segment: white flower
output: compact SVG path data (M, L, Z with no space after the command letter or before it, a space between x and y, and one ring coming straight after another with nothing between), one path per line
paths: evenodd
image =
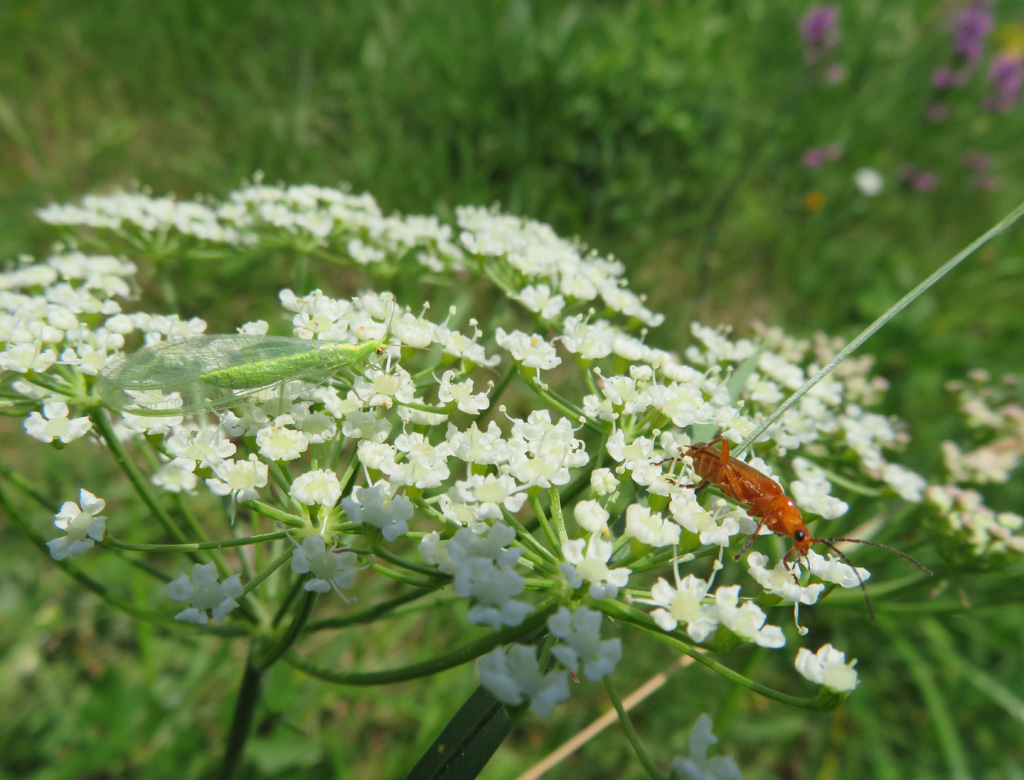
M906 501L919 502L923 500L924 491L928 486L927 480L904 466L894 463L887 463L883 468L881 477L883 481L895 490L897 494Z
M211 619L217 621L222 620L226 615L239 606L236 600L245 591L240 582L240 574L232 575L219 584L216 564L208 564L197 564L193 566L191 578L184 573L167 585L168 596L177 601L190 601L190 607L177 614L174 619L204 625Z
M612 542L602 539L599 534L593 534L590 539L589 544L583 539L570 540L563 544L562 553L567 563L562 564L562 569L574 587L580 587L584 581L590 583L589 596L597 601L604 598L616 599L619 589L626 586L631 570L626 567L611 569L606 565L614 550Z
M714 504L727 510L717 522L712 513L701 506L692 490L674 490L669 505L669 510L674 520L686 530L699 535L700 544L728 547L732 537L740 532L740 524L735 514L722 499Z
M0 353L0 369L21 373L32 371L44 374L58 359L57 353L51 349L42 350L38 344L30 343L7 344L6 349Z
M162 417L154 417L122 413L121 425L126 429L132 432L147 435L165 436L177 431L183 420L183 415L173 415Z
M858 190L864 195L870 197L876 196L882 192L884 188L884 179L880 173L876 170L871 168L859 168L854 175L854 182Z
M478 519L500 519L502 515L502 508L513 514L519 512L528 496L525 488L521 486L509 475L485 474L487 475L472 475L466 480L457 481L449 493L452 501L464 504L479 503Z
M796 670L808 680L824 686L838 693L849 693L858 685L858 675L854 668L858 660L854 659L847 664L845 653L837 650L830 644L825 644L814 654L805 648L800 648L795 661Z
M310 402L306 401L293 407L293 413L296 417L296 427L308 436L310 442L314 444L321 444L333 440L337 434L337 423L331 416L319 412L309 413L308 409Z
M215 495L223 496L232 495L237 503L258 498L258 490L267 484L269 474L268 465L260 461L255 454L250 454L248 461L225 460L214 465L215 478L206 479L206 484Z
M476 364L492 367L498 365L501 361L500 355L496 354L488 358L483 347L477 343L477 339L483 336L483 331L478 328L476 319L471 319L468 324L475 329L472 338L468 337L456 330L452 330L440 325L434 328L434 340L441 345L444 353Z
M340 481L335 472L327 469L321 469L305 473L296 478L291 485L290 492L293 499L304 505L321 505L327 507L333 507L341 497L341 486Z
M454 424L448 423L446 437L452 455L468 463L484 465L494 465L507 462L512 454L509 444L503 437L503 433L495 422L491 420L486 431L480 431L475 422L462 432Z
M655 547L665 546L678 543L681 532L681 527L662 517L660 513L652 513L649 507L645 507L639 504L631 504L626 511L626 522L625 535L633 537L639 541Z
M869 571L860 567L854 567L841 560L830 555L826 558L810 549L806 558L807 565L812 574L824 581L837 583L845 589L859 587L862 582L866 582L872 575Z
M298 574L309 574L313 576L305 582L304 589L312 592L325 593L332 589L344 599L343 589L351 587L356 573L361 567L356 566L357 558L356 553L333 550L328 551L324 540L319 534L304 539L301 544L295 543L291 564L292 571Z
M545 488L567 484L570 479L570 468L581 467L589 461L582 440L574 438L574 432L568 420L564 418L552 425L548 409L531 412L526 421L514 420L511 440L508 445L512 453L509 460L508 470L521 484Z
M478 524L473 527L460 529L448 543L447 548L452 561L461 561L473 558L484 558L507 568L513 567L522 555L523 550L519 548L507 549L516 538L516 531L503 522L497 522L492 525ZM454 572L454 568L448 572Z
M524 645L512 645L506 652L499 646L478 660L477 669L483 687L504 704L516 706L529 700L534 713L542 717L549 716L555 705L569 699L568 673L563 670L554 670L545 674L540 668L535 647Z
M530 605L512 598L525 590L525 579L510 567L501 566L485 558L468 558L459 560L453 559L454 568L453 579L454 589L460 596L472 598L476 602L467 615L467 619L474 624L487 625L496 630L504 626L518 626L533 609Z
M476 414L488 408L490 402L487 393L473 394L473 382L468 378L460 382L452 382L457 373L453 370L447 370L442 376L438 392L438 397L442 403L448 404L454 402L460 411L470 414Z
M780 560L771 571L767 569L768 557L762 553L754 552L747 557L750 574L768 593L773 593L790 602L798 602L808 605L815 604L826 587L819 583L802 587L797 580L799 569L794 566L794 570L788 569L784 563Z
M635 415L643 413L650 404L650 399L646 388L636 381L633 376L614 375L606 378L600 386L601 392L617 411L621 411L628 415Z
M785 637L780 627L766 624L766 615L757 605L750 601L739 604L740 586L718 587L715 596L715 602L718 618L722 624L739 636L766 648L777 648L785 645Z
M653 440L643 437L637 437L630 442L626 444L624 430L618 429L608 438L607 447L608 452L615 461L622 463L625 469L632 471L648 464L652 455L654 444Z
M356 378L353 386L353 390L366 406L392 408L395 402L410 403L415 400L415 388L411 375L403 368L396 368L389 373L375 367L370 367L363 375Z
M591 475L591 487L596 495L602 496L609 495L614 492L618 487L618 481L612 471L607 468L594 469Z
M581 528L593 534L602 533L606 536L610 534L607 523L610 517L609 513L595 500L585 500L577 503L573 509L574 517Z
M92 429L92 421L87 417L68 419L69 410L67 404L63 402L51 402L43 405L42 414L33 411L25 421L24 426L27 434L44 443L51 443L55 438L66 444L85 435Z
M525 287L516 295L512 296L530 311L540 314L541 318L548 320L554 320L565 307L565 297L559 294L553 294L549 286L544 283L536 286L530 285Z
M99 514L105 507L105 501L98 498L85 489L80 489L79 503L65 502L55 516L54 525L59 529L65 532L65 536L54 539L47 543L52 558L59 560L76 557L92 548L96 542L101 541L104 534L106 517Z
M673 759L671 766L672 776L681 780L742 780L742 775L733 756L707 756L710 747L718 742L712 731L712 718L705 712L698 719L689 739L688 746L689 757L679 756Z
M697 423L710 422L714 416L714 407L705 400L701 385L701 379L685 383L673 382L667 386L655 385L648 388L647 395L651 405L670 418L675 426L685 427Z
M582 662L582 673L589 679L595 681L612 672L622 657L621 639L600 640L600 630L603 620L602 613L580 606L573 612L564 606L548 619L548 627L552 634L565 642L557 644L552 650L552 654L564 666L575 673Z
M835 519L845 514L849 507L845 502L830 495L832 486L828 481L823 470L804 458L798 457L792 462L798 479L793 481L789 487L794 500L803 511L820 515L826 519Z
M498 345L510 352L515 360L524 366L540 369L552 369L561 364L561 360L556 354L554 346L538 334L528 334L518 330L507 333L499 326L495 333L495 339Z
M394 450L406 453L405 459L398 463L394 456L383 459L379 465L372 465L361 456L366 449L366 442L361 442L359 450L361 458L365 464L371 468L378 468L388 475L392 484L414 486L421 489L439 487L451 474L446 460L450 452L450 447L447 442L434 445L422 433L404 433L395 437Z
M418 548L419 553L428 564L435 566L443 570L449 559L447 547L441 542L439 533L436 531L431 531L422 538Z
M520 548L506 549L516 538L515 530L499 521L492 526L483 525L479 533L472 528L461 528L445 547L449 557L439 563L442 571L452 574L454 590L461 596L471 598L476 602L467 615L470 622L490 626L495 629L505 626L518 626L533 609L530 605L512 598L525 590L525 579L513 569L522 553ZM434 559L442 557L433 550Z
M203 467L208 467L234 455L237 447L217 428L185 432L180 432L166 438L165 445L169 453L179 459L187 459Z
M716 605L702 603L710 586L709 582L689 574L680 581L676 572L676 583L674 587L661 577L651 589L652 600L636 599L641 602L660 606L651 612L651 617L663 631L674 631L679 623L686 623L688 635L697 642L703 642L718 626Z
M351 521L357 524L367 524L378 528L387 541L392 541L408 532L407 522L414 514L412 502L405 496L397 493L397 489L385 482L379 482L369 487L363 488L356 486L348 497L342 499L342 506Z
M168 492L174 493L191 492L197 486L198 478L195 472L196 465L194 461L182 458L175 458L174 460L164 464L154 473L151 479L153 484Z
M295 420L291 415L283 414L275 418L271 425L261 428L256 435L256 441L261 455L269 460L278 461L288 461L298 459L309 447L309 436L304 432L287 427L294 424Z

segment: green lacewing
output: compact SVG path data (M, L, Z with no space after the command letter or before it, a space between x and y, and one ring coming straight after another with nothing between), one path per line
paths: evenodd
M374 354L384 354L386 339L371 339L356 343L319 341L290 337L227 334L197 336L150 345L114 361L101 371L97 383L98 394L111 409L136 415L163 416L228 408L247 398L264 400L274 397L287 381L323 379L343 368L358 365Z

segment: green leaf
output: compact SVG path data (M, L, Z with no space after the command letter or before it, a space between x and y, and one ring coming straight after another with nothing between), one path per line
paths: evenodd
M512 722L505 707L481 686L475 690L407 776L407 780L462 780L476 777L483 768L511 730Z

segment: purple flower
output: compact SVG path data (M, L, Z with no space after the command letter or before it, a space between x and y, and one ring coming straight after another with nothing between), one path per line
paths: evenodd
M803 166L810 168L815 168L821 166L825 160L823 151L816 148L810 148L805 151L801 159Z
M955 44L955 52L960 55L969 63L976 61L981 56L985 38L991 30L993 25L993 19L986 3L981 0L977 0L964 8L961 12L954 26Z
M837 6L821 6L810 9L801 20L801 33L806 45L829 45L828 41L834 36L838 36L838 32L833 29L837 23L839 12ZM830 44L835 45L836 41Z
M808 60L812 62L817 61L824 52L836 46L841 38L838 27L839 9L834 5L813 7L802 18L800 24L800 30L803 43Z
M953 86L953 73L951 69L947 67L940 67L933 72L932 77L932 86L936 89L947 89Z
M837 144L832 144L824 148L810 148L805 151L802 156L801 161L804 166L810 168L816 168L828 162L833 162L841 158L844 152L843 148Z
M994 99L995 107L1004 112L1008 111L1016 104L1019 93L1024 82L1024 58L1018 55L1000 54L992 63L989 73L990 78L995 86L997 94Z
M968 169L980 172L988 170L991 165L991 159L988 154L980 153L968 153L963 156L961 160L962 165Z
M936 174L926 171L922 171L913 177L913 188L920 192L925 192L935 189L938 183L938 178Z

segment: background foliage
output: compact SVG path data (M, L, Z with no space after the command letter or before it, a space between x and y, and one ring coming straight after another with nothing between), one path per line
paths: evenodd
M1024 194L1024 110L982 111L990 55L1024 43L1024 16L1012 1L989 4L998 25L970 82L949 94L945 121L929 122L932 71L953 61L952 25L962 5L929 1L840 3L842 40L831 56L846 72L835 85L805 61L798 30L804 3L413 2L184 2L169 4L8 0L0 6L0 257L44 252L54 233L31 215L43 203L142 183L157 193L226 192L259 168L272 180L337 184L372 192L385 209L447 215L456 204L496 202L620 256L653 308L669 313L669 324L650 337L658 346L684 347L692 318L744 327L756 317L794 332L851 335L923 276L1010 209ZM1019 606L921 618L912 628L891 612L867 625L861 604L851 599L847 623L808 623L821 638L861 657L862 688L830 716L806 715L733 693L723 681L684 672L640 708L635 719L648 744L678 753L698 712L716 714L716 732L749 777L945 777L965 765L974 776L1011 777L1021 755L1022 631ZM199 776L215 765L240 667L229 645L164 636L99 606L4 528L0 592L0 707L21 713L0 726L0 773L43 777ZM867 345L893 386L890 409L909 420L914 441L904 463L934 475L939 442L957 428L943 383L979 366L997 376L1024 364L1020 327L1023 240L1019 230L996 242ZM476 684L470 669L381 691L334 690L282 669L271 683L252 754L254 776L395 776L406 770ZM257 316L276 301L277 280L193 263L181 314L206 318L215 333ZM607 703L577 696L548 722L521 721L484 776L513 777L588 723ZM102 480L99 463L77 463L71 475L22 437L5 435L4 459L19 458L59 504L88 479ZM397 618L389 634L374 628L337 651L344 660L415 654L423 626ZM580 777L636 771L624 740L604 739L571 760ZM618 689L626 691L672 661L667 650L626 646L638 663L623 665ZM882 172L887 188L874 199L858 194L852 174L864 165ZM801 163L807 149L840 146L840 158L814 168ZM900 178L908 166L935 174L937 185L923 192ZM990 156L989 182L962 162L978 153ZM978 572L953 582L967 600L987 575ZM358 277L325 278L336 296L358 289ZM995 496L1006 510L1021 507L1021 489L1010 486ZM773 685L793 671L761 664L756 674ZM728 661L752 670L761 657L748 649ZM425 630L442 638L462 628L438 624Z

